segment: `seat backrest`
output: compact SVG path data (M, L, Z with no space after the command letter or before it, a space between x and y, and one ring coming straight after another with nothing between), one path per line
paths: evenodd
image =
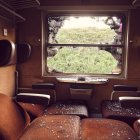
M138 88L136 86L124 85L114 85L113 88L113 90L111 94L111 101L113 98L115 93L120 93L118 94L124 93L135 93L133 92L137 93L138 92ZM135 94L133 94L133 95L134 95Z
M23 130L27 127L30 122L30 118L27 112L11 97L5 95L5 90L1 90L1 91L3 94L0 93L0 114L1 112L0 119L0 140L16 140L22 134ZM0 40L0 67L2 67L10 65L15 65L17 62L17 47L13 42L9 40L3 39L4 40ZM11 79L6 77L8 76L4 72L7 67L1 73L1 75L6 75L3 79L1 77L1 83L5 83L6 88L10 90L7 85L8 84L7 81L10 83L12 83L12 88L14 84L11 82L14 82L14 80L11 81ZM14 78L14 73L15 69L12 69L12 74ZM6 78L6 82L2 80ZM1 85L1 89L3 86L4 85Z
M4 39L2 40L0 40L0 66L4 66L11 65L16 63L16 48L15 44L11 41Z
M21 44L17 44L17 64L20 64L28 60L31 55L31 46L29 44L25 43Z
M122 107L127 108L132 108L139 109L140 111L140 97L131 97L127 96L129 97L125 96L127 97L119 97L119 101L120 101Z
M45 109L46 105L48 105L49 104L50 96L45 94L33 92L33 91L26 92L24 91L21 93L18 92L18 72L16 72L16 101L30 114L33 118L36 117L40 116L40 114L42 114ZM30 45L26 43L21 43L23 44L17 44L17 64L19 64L20 66L20 64L25 62L30 58L31 54L31 47ZM54 85L49 85L48 83L48 88L54 88Z
M0 119L0 140L14 140L18 139L18 137L22 134L23 130L27 127L30 122L30 118L26 111L20 106L10 97L7 96L3 94L0 94L0 114L1 112Z
M32 89L38 89L36 90L40 89L51 90L52 92L50 102L50 104L56 102L56 89L54 88L56 88L54 83L43 83L45 82L41 83L42 82L38 83L34 83L32 86Z

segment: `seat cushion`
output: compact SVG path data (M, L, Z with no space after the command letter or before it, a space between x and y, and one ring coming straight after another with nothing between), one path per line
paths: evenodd
M81 139L84 140L137 140L137 136L135 132L134 132L132 128L125 123L120 121L108 119L93 119L89 118L87 119L83 119L81 123Z
M62 115L45 115L40 117L39 117L33 121L29 127L26 130L21 137L20 140L79 140L79 136L80 122L80 118L78 116Z
M21 44L17 44L17 64L20 64L28 60L31 54L31 46L28 44L25 43Z
M30 125L24 132L20 139L21 140L137 140L137 136L133 129L130 126L123 122L115 120L107 119L96 119L90 118L82 119L80 122L80 117L73 115L46 115L39 117L33 121Z
M17 64L16 63L16 48L14 43L13 42L9 40L3 39L4 40L0 40L0 66L4 66Z
M47 107L46 112L45 110L44 114L49 115L49 114L58 115L75 115L79 116L83 118L88 116L87 106L86 108L86 106L82 104L74 103L66 102L68 103L59 102L54 104L49 107Z
M119 101L109 100L105 100L107 101L103 101L101 105L102 114L104 118L109 118L123 121L127 123L132 126L133 126L134 121L138 119L140 116L140 110L135 108L128 108L128 109L121 107L121 105Z

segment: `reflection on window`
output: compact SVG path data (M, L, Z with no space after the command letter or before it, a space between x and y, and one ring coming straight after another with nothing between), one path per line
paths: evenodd
M49 16L47 21L48 25L48 32L47 55L47 69L49 73L78 74L116 74L120 74L122 70L123 57L124 49L124 38L125 16L104 16L98 15L100 16Z

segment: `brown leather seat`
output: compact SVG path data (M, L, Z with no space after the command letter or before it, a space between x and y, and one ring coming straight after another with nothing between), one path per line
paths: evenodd
M77 116L63 115L44 115L44 116L36 118L26 130L21 137L20 140L79 140L80 121L80 118Z
M121 85L114 85L113 90L113 94L111 96L111 100L104 100L101 104L101 109L103 117L103 118L107 118L119 120L123 121L127 123L132 126L133 126L134 121L138 119L140 116L140 109L135 108L130 106L129 108L123 107L120 101L119 102L119 98L118 100L113 100L113 96L114 92L119 92L120 94L124 92L129 93L133 93L129 95L132 95L130 96L134 95L134 93L138 94L137 91L137 87L133 86Z
M93 118L82 119L80 123L80 117L73 115L45 115L41 117L39 117L33 121L30 125L24 132L20 139L21 140L137 140L137 136L133 129L125 123L120 121L108 119L91 119Z
M49 114L54 115L77 115L83 118L83 117L87 117L88 116L88 112L86 107L83 102L79 101L81 102L76 101L78 102L70 101L63 101L55 102L56 98L51 105L47 107L45 111L44 110L44 115L51 115ZM35 89L49 89L53 91L53 95L56 96L55 89L55 85L52 83L36 83L32 85L32 88Z
M0 140L17 140L20 135L21 135L23 131L27 126L30 122L30 118L26 111L16 102L10 97L7 96L1 93L0 94L0 131ZM16 63L16 46L12 41L4 39L5 40L0 40L0 66L15 65Z
M88 117L88 112L87 108L84 104L69 102L58 102L48 107L47 108L44 113L44 115L51 115L49 114L54 115L76 115L81 117L82 118Z
M16 63L20 65L21 64L25 62L30 58L31 54L31 47L30 45L26 43L21 43L23 44L17 44L17 61ZM43 106L44 105L40 105L33 103L35 104L31 103L27 103L23 101L24 102L18 102L29 114L32 119L33 119L41 115L41 113L42 115L45 109L45 105ZM18 73L17 71L17 78L16 76L17 83L16 81L17 85L17 89L18 87ZM18 95L18 92L17 93Z
M40 116L43 115L44 111L46 108L46 106L35 104L28 103L18 102L28 113L33 117L31 118L35 118Z
M29 116L23 108L18 105L12 98L7 96L3 94L0 94L0 115L1 113L0 118L0 140L17 140L18 138L22 133L26 127L27 127L30 122L30 118Z
M81 123L81 139L84 140L137 140L137 136L135 132L134 132L132 128L125 123L120 121L108 119L83 119Z
M104 101L103 101L101 105L102 107L102 112L103 118L107 118L119 120L123 121L132 126L133 126L134 121L138 119L139 117L140 119L140 110L135 108L126 108L122 107L120 102L119 101L115 101L108 100Z

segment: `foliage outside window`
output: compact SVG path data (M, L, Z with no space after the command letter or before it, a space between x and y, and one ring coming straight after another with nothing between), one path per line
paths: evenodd
M96 15L76 15L72 16L66 15L65 16L61 15L49 15L47 18L47 34L46 57L46 65L48 73L52 75L54 74L57 75L120 75L124 68L124 59L125 43L125 39L126 17L122 14L113 14L103 15L100 14Z

